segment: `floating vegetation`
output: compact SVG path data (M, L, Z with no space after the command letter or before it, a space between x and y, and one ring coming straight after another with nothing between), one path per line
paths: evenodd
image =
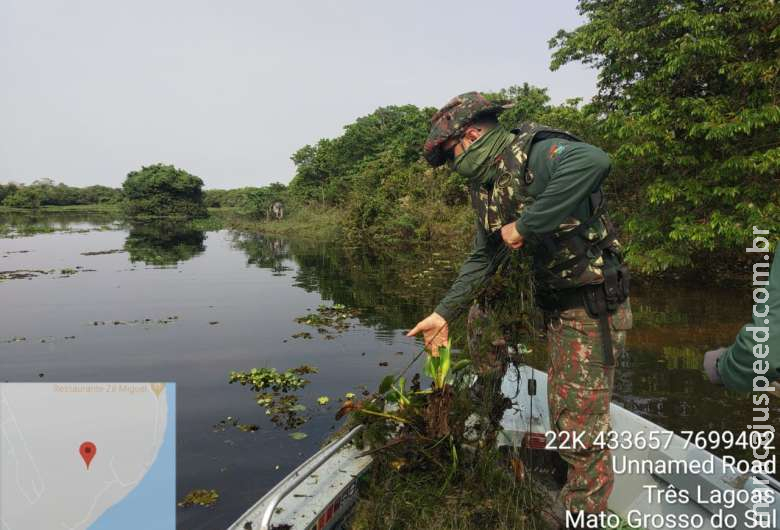
M211 507L218 501L219 495L217 491L213 489L208 490L204 489L195 489L186 494L184 498L176 504L180 507L187 507L196 505L206 507Z
M330 398L326 396L322 396L317 398L317 403L322 406L326 405L330 402Z
M123 249L112 249L108 250L96 251L83 252L79 255L86 256L108 255L110 254L124 253L128 251Z
M170 316L159 319L146 318L142 319L126 320L100 321L94 321L90 322L90 325L96 326L115 325L113 326L126 325L137 325L141 324L148 325L154 324L161 325L166 325L178 321L179 317L175 315Z
M500 393L503 374L510 361L509 351L504 342L498 340L489 345L498 363L489 370L482 366L474 366L472 359L482 359L474 351L466 358L456 358L450 344L440 349L438 357L428 356L423 370L431 380L430 388L422 389L420 375L416 374L409 383L404 377L389 375L383 379L377 391L362 401L349 394L335 417L349 416L348 425L364 424L357 444L375 459L361 490L360 498L348 526L354 530L365 530L377 528L446 529L487 528L505 530L545 528L544 517L550 503L545 488L526 473L521 462L512 462L516 455L496 450L496 440L504 412L512 403Z
M237 429L243 432L255 432L260 428L254 424L250 424L240 423L238 419L231 416L230 416L220 421L213 426L213 432L223 432L232 427Z
M30 223L16 224L12 226L4 225L0 226L0 237L10 239L14 239L42 234L81 234L95 231L99 232L120 229L119 225L113 226L108 225L92 228L63 228L60 226L52 226L44 224Z
M40 234L48 233L61 232L66 233L71 230L62 230L52 227L43 225L29 224L19 225L9 227L4 227L3 231L0 235L5 238L12 239Z
M289 434L290 438L294 440L301 440L306 439L308 435L306 433L300 432L294 432Z
M27 338L22 336L16 336L9 338L0 340L0 343L12 343L23 342L27 340Z
M12 254L23 254L33 252L30 250L19 250L17 251L5 251L0 257L6 258L10 256ZM0 232L0 235L2 235L2 232Z
M51 274L55 272L55 269L45 270L20 269L18 270L0 271L0 282L2 281L24 279L30 279Z
M251 389L258 392L265 389L270 389L275 392L287 392L305 387L310 382L300 376L311 373L317 373L317 369L307 365L303 365L296 368L290 369L280 373L275 368L254 368L247 372L231 372L230 377L230 383L239 382L242 386L249 385Z
M9 280L30 279L46 276L49 276L59 272L60 278L74 275L81 272L95 272L95 269L86 269L81 266L77 266L73 268L64 268L59 270L53 269L44 270L38 269L20 269L16 270L0 271L0 282Z
M318 372L317 369L309 365L303 365L280 373L275 368L254 368L247 372L230 372L229 383L238 383L244 386L248 386L256 392L255 399L257 404L265 408L265 413L269 416L272 423L286 430L296 429L306 423L310 418L302 414L307 410L305 406L299 403L299 397L290 393L303 388L310 382L301 376Z
M341 304L334 304L333 306L319 305L316 312L295 318L295 322L305 325L315 327L320 335L324 335L324 340L331 340L335 339L335 335L343 332L349 329L351 325L348 321L356 317L360 312L356 309L349 309L345 306ZM293 338L311 338L311 334L304 332L293 335Z
M310 332L300 332L292 335L291 334L291 338L293 338L312 339L313 338Z

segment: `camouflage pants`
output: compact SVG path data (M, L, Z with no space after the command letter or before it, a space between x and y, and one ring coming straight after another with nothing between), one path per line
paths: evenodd
M589 317L583 308L562 311L559 318L548 318L547 331L550 362L548 373L548 401L551 425L554 431L576 434L583 433L579 439L582 443L559 451L560 455L569 465L567 480L561 492L561 500L567 510L594 513L605 511L614 483L610 450L593 445L600 431L606 433L610 428L609 406L613 388L615 367L605 364L598 321ZM633 325L630 304L628 299L610 319L614 356L617 362L625 348L626 332ZM567 436L559 436L559 444L569 441Z

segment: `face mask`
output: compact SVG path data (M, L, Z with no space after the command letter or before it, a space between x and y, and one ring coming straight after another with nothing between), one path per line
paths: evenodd
M493 162L503 149L514 139L514 135L499 125L484 134L459 155L454 160L451 166L453 170L467 178L472 182L478 182L482 184L490 184L495 178L496 171Z

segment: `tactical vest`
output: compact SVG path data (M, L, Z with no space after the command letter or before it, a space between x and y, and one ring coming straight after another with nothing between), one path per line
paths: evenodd
M591 196L591 217L583 221L572 216L568 218L553 232L534 236L526 243L533 246L534 264L537 288L543 291L553 291L603 283L605 278L604 250L613 254L618 263L622 261L622 251L606 215L602 194L599 190ZM583 141L570 133L527 121L511 131L517 138L495 158L498 173L491 189L477 183L471 185L470 190L471 203L483 228L490 234L496 234L504 224L517 220L524 209L535 200L527 191L534 177L527 165L530 150L535 140L557 137L573 141Z

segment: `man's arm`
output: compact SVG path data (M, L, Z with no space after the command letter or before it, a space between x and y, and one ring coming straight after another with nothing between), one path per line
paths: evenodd
M705 366L711 379L720 379L727 388L743 391L753 391L754 378L761 376L766 377L770 382L780 378L780 318L780 265L778 261L780 246L776 251L769 278L767 304L754 304L752 322L741 329L734 344L722 351L716 350L706 353ZM712 369L716 370L716 374L712 374Z
M497 268L496 251L501 242L497 240L490 240L482 227L477 222L477 226L471 253L462 265L457 278L433 313L418 323L413 329L408 332L406 336L414 336L421 332L424 334L425 344L433 356L437 356L439 347L446 344L448 339L448 321L454 319L460 309L471 300L476 290Z
M549 182L533 203L526 207L516 223L516 228L521 236L526 237L531 234L544 234L554 230L575 211L578 205L595 191L609 172L611 166L609 156L599 148L583 142L574 142L566 145L565 150L558 155Z
M497 265L495 257L498 246L495 240L490 240L482 227L477 223L476 233L473 241L471 253L460 267L458 276L434 311L440 315L449 322L454 318L459 310L471 301L474 295L474 291L491 275L496 271Z

